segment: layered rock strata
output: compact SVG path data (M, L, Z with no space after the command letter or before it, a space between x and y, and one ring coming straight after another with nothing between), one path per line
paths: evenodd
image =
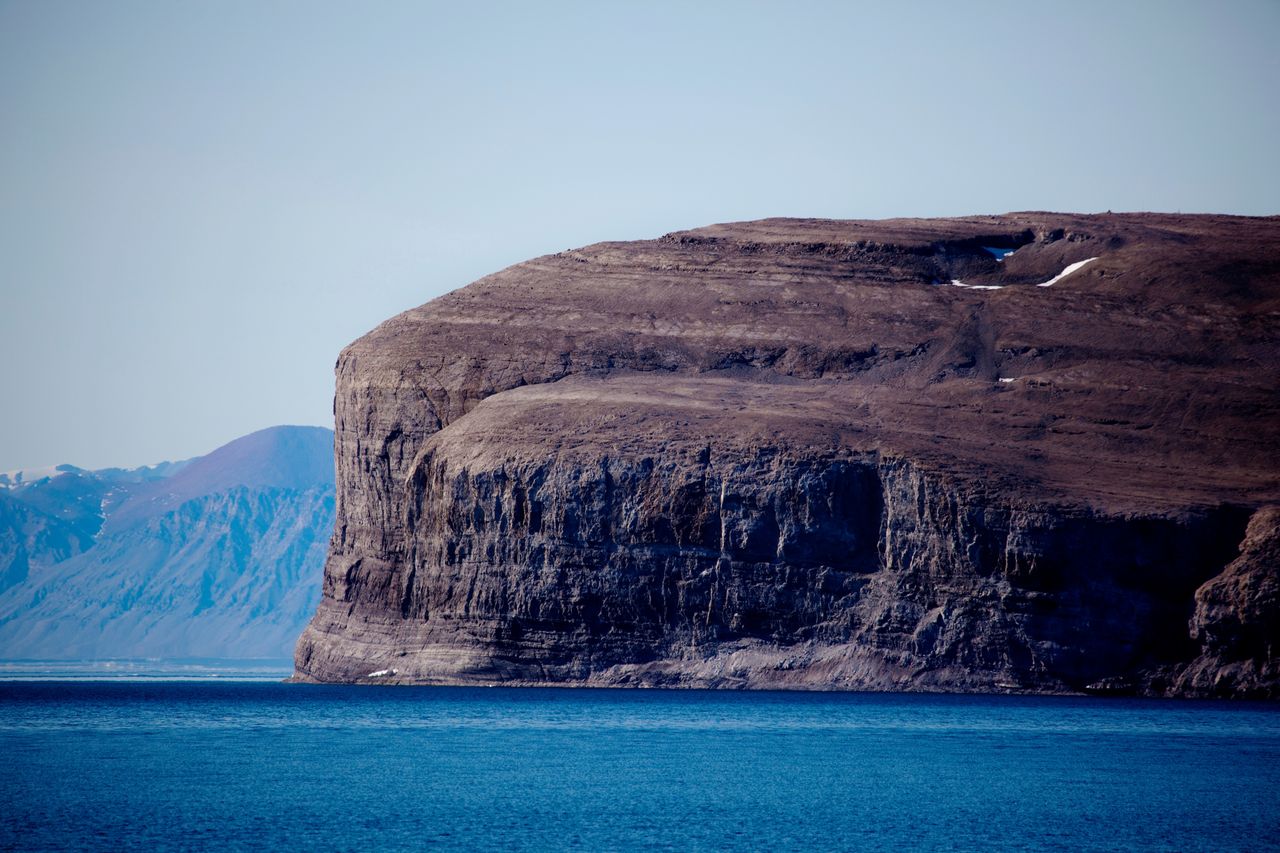
M325 681L1133 692L1176 695L1277 696L1277 540L1280 516L1280 219L1139 214L1088 216L1030 213L958 219L863 222L776 220L715 226L648 241L600 244L522 263L390 320L342 351L336 370L337 520L318 611L296 647L297 679Z

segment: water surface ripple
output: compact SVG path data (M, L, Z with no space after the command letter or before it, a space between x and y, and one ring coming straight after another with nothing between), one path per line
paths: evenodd
M449 850L1057 850L1280 850L1280 707L1268 704L890 694L740 693L681 691L335 687L260 683L0 683L0 849Z

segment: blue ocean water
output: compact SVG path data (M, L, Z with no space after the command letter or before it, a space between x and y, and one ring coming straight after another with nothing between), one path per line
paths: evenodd
M0 849L443 850L1073 850L1262 850L1280 847L1280 706L1261 704L928 695L349 687L244 683L10 683L0 683Z

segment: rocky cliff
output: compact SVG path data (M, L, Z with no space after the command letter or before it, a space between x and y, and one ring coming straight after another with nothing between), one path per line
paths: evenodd
M1174 695L1280 696L1280 566L1280 218L1029 213L964 219L867 221L768 220L708 227L648 241L600 244L519 264L390 320L342 351L336 367L337 518L319 609L296 646L296 678L324 681L1132 692Z

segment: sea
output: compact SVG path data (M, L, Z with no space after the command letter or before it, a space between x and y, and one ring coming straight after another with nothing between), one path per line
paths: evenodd
M1280 705L1263 703L915 694L323 686L252 681L11 681L0 683L0 850L449 850L453 851L1280 850Z

